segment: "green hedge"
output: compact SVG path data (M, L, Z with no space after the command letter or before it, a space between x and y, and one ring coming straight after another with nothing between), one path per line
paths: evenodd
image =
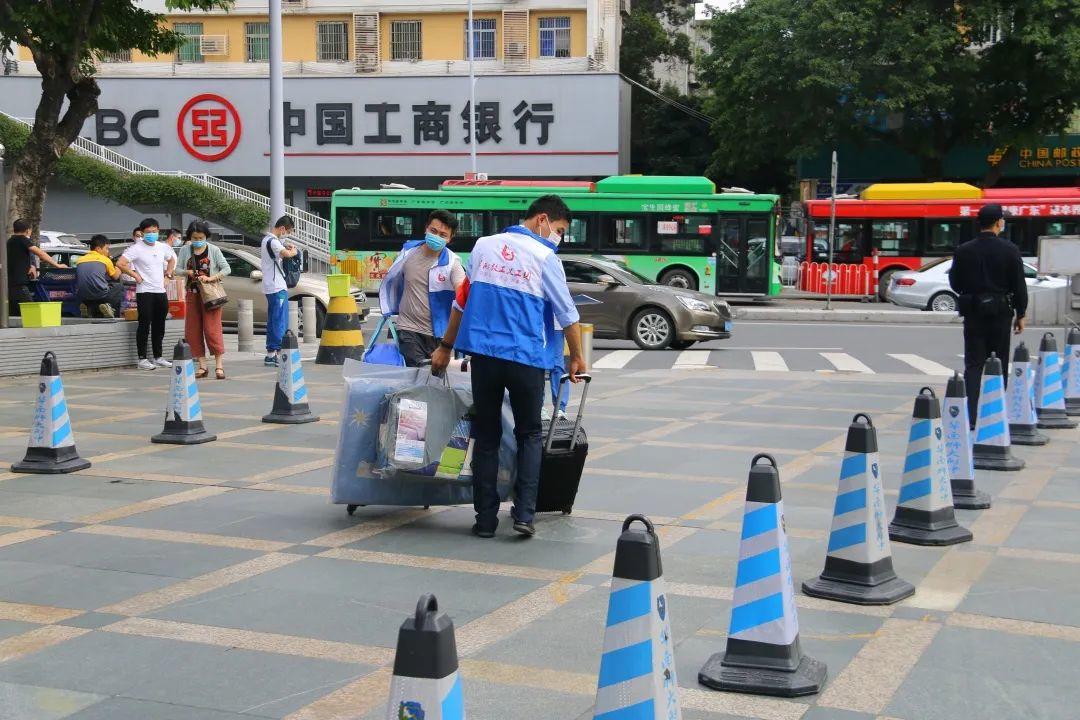
M81 155L69 150L61 158L57 166L56 177L61 182L81 188L90 195L130 207L155 206L165 211L175 211L195 215L249 235L261 236L270 222L269 213L258 205L231 198L188 179L158 175L126 173L94 158ZM7 163L12 164L24 147L30 130L22 124L0 115L0 140L7 149Z

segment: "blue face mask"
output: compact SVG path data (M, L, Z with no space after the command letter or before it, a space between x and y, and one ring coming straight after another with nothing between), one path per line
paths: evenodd
M155 243L158 239L158 233L144 233L143 237L143 241L151 245Z
M193 247L197 249L201 249L206 246L206 240L193 240L191 243Z
M434 251L440 252L447 246L447 241L439 236L429 232L425 234L424 240L427 246Z

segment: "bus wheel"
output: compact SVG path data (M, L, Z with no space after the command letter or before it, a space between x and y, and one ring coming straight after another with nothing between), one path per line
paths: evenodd
M638 312L634 317L631 323L631 338L642 350L661 350L667 348L675 338L675 328L671 318L664 310L654 307L647 307Z
M680 268L676 268L664 272L659 278L660 284L691 290L698 290L698 285L697 278L690 271Z

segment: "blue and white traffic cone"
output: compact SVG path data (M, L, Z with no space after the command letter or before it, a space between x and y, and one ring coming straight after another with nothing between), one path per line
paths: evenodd
M27 451L23 460L12 465L10 471L20 473L53 474L76 472L90 467L92 463L80 457L75 446L73 430L64 394L63 384L55 354L47 351L41 361L37 398Z
M1040 342L1039 362L1037 366L1035 383L1037 426L1043 429L1072 429L1077 427L1078 423L1068 419L1064 398L1061 360L1053 333L1047 331Z
M949 473L945 456L944 439L939 401L930 387L923 387L915 400L903 476L898 503L889 531L892 540L911 544L941 546L971 541L974 535L968 530L958 525L955 516Z
M1037 430L1034 406L1034 388L1030 354L1024 343L1020 342L1014 351L1011 369L1012 379L1006 393L1007 418L1009 427L1010 442L1017 445L1038 446L1045 445L1049 442L1049 438Z
M202 421L201 404L195 374L195 366L190 348L184 339L180 339L174 348L172 372L173 376L168 397L163 431L150 439L154 443L191 445L204 443L216 440L216 435L209 434L205 429Z
M885 522L885 501L879 463L876 431L869 416L860 412L853 419L848 431L844 458L842 462L824 570L818 578L802 583L805 595L861 605L878 605L891 604L910 596L916 591L913 585L897 577L892 564L891 548Z
M1080 416L1080 328L1074 327L1068 331L1065 353L1066 359L1064 365L1063 382L1066 410L1068 416Z
M963 377L957 372L948 382L945 399L942 409L942 418L946 461L949 473L954 507L964 509L988 509L991 505L991 499L988 494L976 488L975 474L965 382Z
M636 514L626 517L617 543L594 713L594 719L681 720L670 615L662 574L659 540L651 522L643 515ZM630 527L636 521L644 525L645 531Z
M984 366L978 409L973 449L974 465L977 470L1018 471L1024 468L1026 463L1021 459L1014 456L1011 451L1011 439L1005 406L1003 371L1000 359L996 358L996 353L991 353Z
M751 462L741 536L739 560L726 651L712 656L699 672L699 682L708 687L719 690L788 697L815 694L821 690L827 671L825 663L804 654L801 650L789 551L785 528L778 470L774 458L760 453ZM757 463L768 459L769 465Z
M464 703L453 622L444 614L438 614L438 604L434 595L426 594L419 599L415 615L406 619L400 628L397 645L386 715L387 720L465 720Z
M291 330L286 330L279 353L279 366L272 411L261 419L266 423L289 424L301 424L319 421L319 417L311 413L308 402L308 393L302 365L301 354L296 338Z

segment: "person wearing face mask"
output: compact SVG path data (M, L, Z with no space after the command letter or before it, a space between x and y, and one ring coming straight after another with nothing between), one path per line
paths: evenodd
M125 250L117 264L121 272L135 279L138 322L136 341L140 369L153 371L157 367L171 367L172 363L163 357L163 342L168 306L165 282L172 279L177 258L172 248L159 240L159 222L153 218L145 218L136 230L141 233L141 238ZM147 356L147 340L150 339L153 355Z
M445 332L455 294L464 281L466 274L460 258L447 247L459 225L453 214L443 210L435 210L429 215L423 240L413 240L406 243L383 279L380 289L380 304L383 315L396 315L395 322L398 332L398 345L408 367L415 367L432 356Z
M183 247L185 240L184 236L178 228L170 228L164 233L165 237L165 241L168 246L174 249L174 252L178 252L181 247Z
M571 297L562 265L555 253L559 238L567 231L571 217L566 204L557 195L546 195L531 203L523 222L498 234L479 239L469 258L468 276L457 293L446 332L432 358L432 373L441 374L449 364L453 349L472 355L471 379L474 407L473 491L476 520L472 533L483 538L493 538L498 523L499 495L497 490L504 396L508 390L518 448L512 517L514 531L528 538L536 533L533 524L539 483L542 449L541 407L544 397L546 372L551 368L550 345L553 335L552 319L561 325L571 355L567 369L572 382L580 382L578 374L584 371L578 312Z
M215 358L215 378L223 381L226 377L223 365L223 358L225 351L222 326L223 306L206 309L199 288L207 283L219 282L231 273L231 269L220 249L209 243L210 229L206 222L196 220L189 225L178 254L177 264L187 277L186 287L185 339L190 347L197 366L196 379L206 378L208 374L206 359L207 352Z

